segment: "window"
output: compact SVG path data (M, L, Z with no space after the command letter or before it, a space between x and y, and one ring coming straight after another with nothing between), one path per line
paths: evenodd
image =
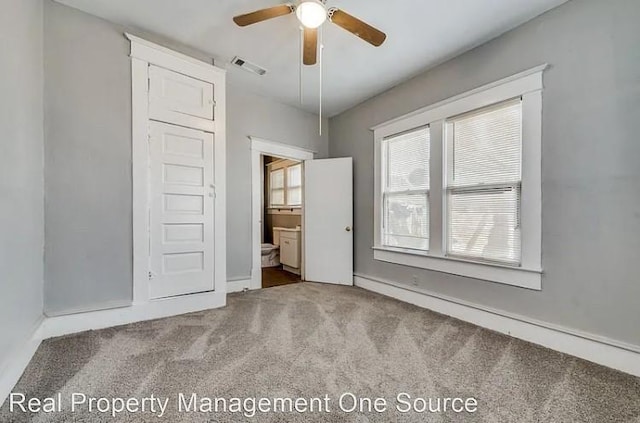
M447 161L448 165L447 216L447 254L451 256L519 265L521 258L520 208L522 135L522 105L519 99L479 110L447 121Z
M287 168L287 205L292 206L301 206L302 202L302 168L301 163Z
M284 169L279 169L270 171L270 203L269 201L271 207L284 206L285 204L285 184Z
M544 65L452 98L374 127L375 149L374 259L394 263L538 290L541 286L541 177L542 79Z
M429 127L425 127L388 137L383 140L383 173L384 177L383 190L383 236L382 242L385 246L427 251L429 247Z
M302 205L302 163L285 160L280 160L268 165L269 173L269 207L274 209L285 208L300 208Z

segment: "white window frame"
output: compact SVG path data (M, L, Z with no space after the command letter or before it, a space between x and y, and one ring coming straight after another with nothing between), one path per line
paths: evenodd
M286 168L282 168L274 169L269 170L269 208L283 208L286 206L287 202L286 174ZM277 172L282 172L282 187L273 188L273 175ZM273 198L273 193L275 190L282 191L283 203L274 203Z
M454 144L455 140L454 129L455 122L459 117L448 118L445 124L445 134L443 158L445 164L444 175L444 185L443 192L445 195L445 211L444 220L445 230L444 234L445 238L444 245L445 252L448 256L464 260L478 261L485 263L490 263L503 264L511 267L520 266L521 260L521 253L517 264L512 262L505 262L477 257L460 255L451 252L448 243L450 227L448 219L450 215L449 203L455 194L468 193L472 193L479 194L483 192L486 194L487 190L518 191L518 197L521 197L522 187L522 175L516 180L512 180L508 182L490 183L479 183L456 187L454 184L454 177L453 173L454 165ZM508 103L515 103L517 100L522 111L522 98L519 96L484 108L466 113L460 116L479 115L481 115L496 109ZM520 219L521 205L519 201L518 208L518 222Z
M380 173L381 177L380 181L381 203L381 234L384 233L384 225L387 218L385 215L385 199L389 197L404 195L422 195L426 196L429 213L431 208L430 199L430 189L409 189L400 191L388 190L388 138L406 133L407 131L394 134L390 137L384 137L381 141L380 149L381 159ZM380 244L383 248L398 251L425 253L429 251L430 239L431 233L427 239L427 249L423 250L415 248L408 248L389 246L384 243L384 234L380 238ZM429 130L428 125L410 129L409 132L425 129Z
M542 106L543 74L548 65L544 64L397 118L373 127L375 146L374 169L374 260L388 262L537 290L542 288L541 244L542 232L541 205L541 184ZM520 267L451 257L446 256L445 240L446 236L446 125L449 118L506 101L518 97L522 97L522 183L521 206L522 244ZM382 230L382 140L386 137L426 125L430 126L430 226L429 251L408 250L382 246L381 242Z
M302 182L302 163L292 165L288 166L284 169L286 170L285 187L286 205L290 207L296 208L300 208L302 205L302 200L296 204L292 204L290 201L290 191L294 189L298 189L298 188L302 190L303 185ZM296 167L300 169L300 174L301 176L300 180L300 184L296 185L290 184L290 175L291 169L297 168Z
M303 182L301 181L300 185L289 185L289 173L291 168L300 167L300 171L302 172L302 162L297 162L291 163L291 160L284 159L285 164L283 164L281 160L268 164L267 167L268 181L266 181L268 187L267 192L267 198L265 200L270 213L279 214L285 210L285 214L299 214L299 212L302 208L302 201L298 204L290 204L290 190L297 188L303 189ZM283 173L283 186L278 188L272 188L272 173L280 171ZM283 193L283 203L281 204L273 203L272 196L274 190L281 190ZM277 167L272 167L274 165Z

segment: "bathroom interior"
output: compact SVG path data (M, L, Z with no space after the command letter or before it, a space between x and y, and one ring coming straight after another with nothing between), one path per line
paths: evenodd
M298 161L270 156L263 156L264 170L263 222L262 247L262 288L267 288L300 282L303 264L302 245L303 177L302 163Z

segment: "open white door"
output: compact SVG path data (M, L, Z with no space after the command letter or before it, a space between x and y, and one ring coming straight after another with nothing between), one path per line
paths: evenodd
M305 161L304 200L305 280L313 282L321 282L348 285L353 285L353 197L352 158L339 158Z
M212 134L158 122L150 122L150 299L209 291L214 290L214 143Z

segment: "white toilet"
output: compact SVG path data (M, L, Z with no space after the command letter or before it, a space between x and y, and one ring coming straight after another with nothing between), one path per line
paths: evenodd
M261 251L262 267L275 267L280 266L280 228L274 228L273 233L273 244L265 243L261 245Z

